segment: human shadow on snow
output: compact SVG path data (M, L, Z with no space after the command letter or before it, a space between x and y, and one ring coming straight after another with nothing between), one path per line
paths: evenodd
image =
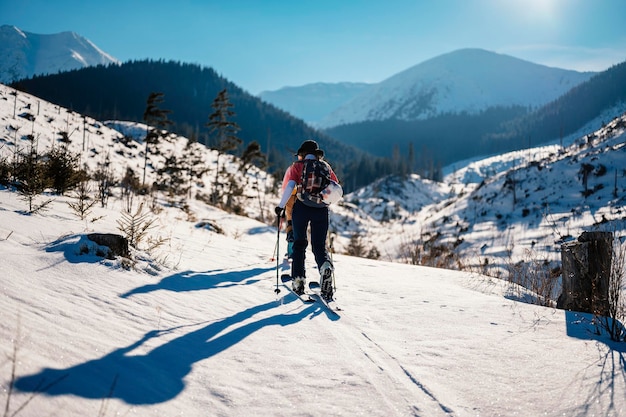
M166 290L174 292L186 292L229 287L237 285L249 285L258 282L259 278L251 279L251 278L275 269L275 267L269 267L265 268L255 268L247 270L231 270L225 271L221 269L203 272L191 271L185 271L171 275L162 279L159 283L146 285L138 287L120 295L121 298L127 298L133 295L147 293L159 290Z
M62 369L46 368L35 374L18 378L15 383L15 388L20 391L38 393L50 396L71 395L93 399L117 398L129 404L140 405L163 403L178 396L185 389L185 378L190 372L195 363L212 357L235 345L254 333L268 326L287 326L292 325L306 318L311 318L320 314L322 310L319 305L312 304L291 313L276 314L237 326L256 315L277 308L277 301L273 301L247 309L229 317L216 321L162 344L143 354L132 353L145 343L182 327L159 331L150 331L139 340L131 345L117 349L103 356L77 365ZM293 302L297 299L293 295L285 298L285 302Z

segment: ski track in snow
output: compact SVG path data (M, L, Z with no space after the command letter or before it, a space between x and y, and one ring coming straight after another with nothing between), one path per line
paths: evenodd
M329 322L321 321L319 332L332 339L331 346L338 346L342 353L350 357L346 362L354 365L353 373L361 376L366 384L372 387L384 402L385 406L376 411L376 415L387 416L409 416L420 417L455 416L454 412L444 404L415 376L402 365L400 361L387 351L349 318L349 311L343 310L337 313L332 311L318 300L314 303L301 303L302 307L313 306L320 308L327 316ZM280 266L280 274L288 272L289 264L286 260ZM284 304L286 295L278 300L279 304ZM288 297L296 297L288 288ZM281 286L285 287L290 284L279 281ZM308 264L309 269L316 269L313 265Z

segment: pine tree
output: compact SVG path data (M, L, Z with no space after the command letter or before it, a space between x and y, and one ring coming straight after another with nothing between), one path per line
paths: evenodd
M415 168L415 155L414 146L413 142L409 142L408 147L407 161L408 167L408 172L409 174L414 172Z
M65 145L60 147L51 149L46 155L46 163L45 161L46 174L51 183L50 184L57 194L64 195L69 190L74 188L88 177L87 173L79 168L79 155L71 153Z
M111 188L115 182L112 171L111 162L108 153L105 157L104 161L98 162L96 170L93 175L93 179L97 182L98 186L98 199L101 203L101 207L106 207L108 202L108 198L111 194Z
M216 161L216 173L215 182L212 195L212 203L217 204L221 198L220 193L219 175L220 171L219 159L221 154L237 149L243 141L236 135L240 128L232 119L236 114L232 109L233 105L229 100L227 90L224 89L218 93L211 106L214 111L209 116L209 122L205 125L209 128L209 136L215 139L216 149L218 153Z
M48 200L41 204L35 205L35 198L45 190L49 186L51 182L49 178L46 174L46 169L45 164L41 161L41 157L38 152L35 140L31 140L29 149L25 152L18 155L18 160L15 167L15 176L17 183L18 192L27 203L29 213L34 213L40 210L49 204L53 200Z
M267 167L267 157L261 152L261 148L258 142L254 141L247 146L241 156L241 163L240 170L243 174L245 178L247 187L249 180L247 174L249 170L255 163L259 164L259 167L263 169ZM257 174L255 177L255 182L254 187L256 188L262 222L264 219L264 206L263 197L266 193L266 189L261 192L261 185Z
M67 203L68 205L81 220L83 220L90 214L93 207L99 200L91 198L91 191L88 180L86 178L78 184L76 188L76 193L74 197L76 201L72 201Z
M265 167L266 163L266 159L265 155L261 152L261 148L258 142L252 141L243 152L241 156L241 162L240 171L245 174L246 174L250 167L258 163L262 165L261 167Z
M149 154L154 153L158 154L158 144L163 136L162 131L164 129L172 123L167 119L167 115L171 112L160 108L159 105L163 103L163 98L164 94L159 92L151 92L147 100L147 106L143 115L143 119L147 126L146 130L145 147L145 153L142 185L145 186L146 172Z
M195 146L197 142L195 134L192 134L190 138L188 138L187 143L183 151L181 159L182 167L187 175L187 189L188 197L191 198L192 185L194 180L198 180L206 173L207 169L202 154L198 151L199 147Z

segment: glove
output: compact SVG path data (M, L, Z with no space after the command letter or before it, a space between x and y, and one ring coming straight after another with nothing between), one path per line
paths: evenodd
M284 214L284 208L282 208L278 206L276 206L275 209L275 213L278 217L282 217Z

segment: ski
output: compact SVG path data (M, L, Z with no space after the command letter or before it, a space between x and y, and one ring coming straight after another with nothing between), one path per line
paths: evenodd
M321 294L321 288L319 282L313 281L308 283L309 288L313 293L312 295L315 300L319 300L322 303L331 311L338 316L340 311L343 311L343 309L337 305L336 301L332 298L328 300L324 298Z
M282 274L281 276L281 280L285 288L286 288L293 294L299 298L302 302L307 303L312 303L316 302L316 300L306 293L300 295L294 292L292 288L291 283L292 277L288 274Z

